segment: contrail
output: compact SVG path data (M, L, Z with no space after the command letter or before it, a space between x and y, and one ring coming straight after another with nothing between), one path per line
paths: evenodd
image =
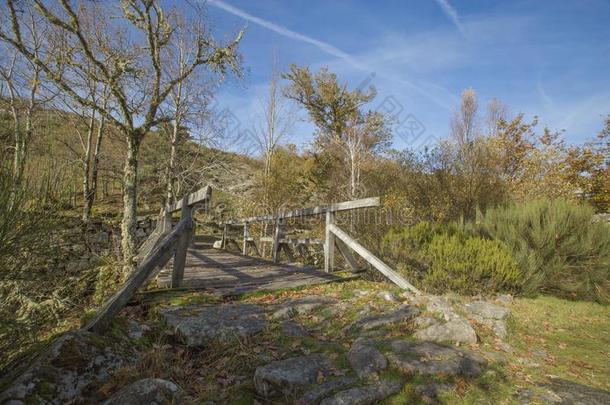
M435 0L439 5L445 14L454 24L457 27L461 34L465 36L465 31L458 14L456 9L450 4L448 0Z
M368 72L377 71L387 78L412 88L416 91L440 106L446 109L450 108L446 101L440 99L426 90L403 78L397 77L361 63L353 58L352 56L328 43L316 39L289 29L251 14L239 8L233 6L221 0L208 0L206 3L236 16L277 33L282 36L315 46L322 51L344 61L355 68Z
M230 5L221 0L208 0L209 4L265 28L275 32L283 36L313 45L326 53L341 59L353 66L359 69L367 70L366 67L354 60L350 55L327 43L296 32L267 20L261 18L248 13L236 7Z

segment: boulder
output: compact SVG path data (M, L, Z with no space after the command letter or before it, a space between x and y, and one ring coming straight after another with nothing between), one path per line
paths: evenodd
M415 374L426 375L443 375L460 376L470 378L478 377L482 372L482 367L487 364L485 359L481 356L472 352L430 342L409 342L401 340L389 341L389 350L386 354L389 363L402 372L409 375Z
M325 357L319 354L312 354L310 355L288 359L273 362L257 368L254 375L254 383L256 391L261 395L267 397L279 393L286 395L293 396L301 389L309 385L317 382L320 378L324 379L330 373L331 367Z
M358 339L352 346L347 354L347 358L352 368L360 378L369 378L376 375L379 371L384 370L387 366L387 360L383 354L373 346L372 342L365 339Z
M119 369L134 363L136 359L132 350L125 341L80 330L67 333L56 339L45 352L40 355L16 378L12 381L0 395L0 403L6 403L11 401L34 403L59 404L76 402L83 397L93 398L94 391Z
M342 391L329 398L323 400L319 405L366 405L378 403L390 396L398 393L402 389L402 384L395 381L383 380L376 383L364 386L357 387Z
M402 305L395 310L379 314L367 316L355 322L351 327L357 330L368 330L383 326L407 321L419 315L420 311L416 307L407 305Z
M419 340L438 342L453 342L458 343L473 344L477 342L477 337L476 333L469 323L463 319L454 319L448 322L440 324L434 324L424 329L419 330L412 335Z
M331 297L321 296L306 296L284 302L273 307L272 317L275 319L285 319L300 315L309 313L320 307L332 305L339 303L337 299Z
M237 337L248 337L259 333L267 328L266 312L264 308L256 305L239 303L228 303L213 306L193 307L194 306L177 308L169 307L162 308L158 311L167 324L181 341L190 346L203 346L215 340L227 341Z
M154 378L146 378L138 381L127 386L114 394L102 404L107 405L123 404L126 405L171 405L180 403L183 393L182 389L175 384L166 380Z

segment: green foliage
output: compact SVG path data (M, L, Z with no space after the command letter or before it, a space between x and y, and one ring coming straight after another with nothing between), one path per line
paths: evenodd
M524 293L546 292L565 297L608 301L610 286L610 228L607 224L593 221L593 210L589 207L559 199L554 201L542 200L490 209L483 214L479 214L476 228L481 234L503 242L509 247L524 277Z
M467 234L455 225L445 225L422 222L414 226L391 230L383 237L382 250L384 258L388 258L406 277L427 290L439 293L449 290L465 294L486 293L496 291L517 291L521 282L521 275L507 248L502 243Z
M500 242L472 236L440 234L434 237L430 243L425 247L424 255L430 264L422 281L423 288L438 293L453 291L468 295L483 294L498 291L518 291L522 281L521 273L513 259L508 248Z

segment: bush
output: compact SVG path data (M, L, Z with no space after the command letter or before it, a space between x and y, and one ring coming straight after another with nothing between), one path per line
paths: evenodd
M473 236L440 234L434 237L424 250L424 255L430 264L421 282L424 289L437 293L441 293L449 290L469 295L501 291L508 292L515 292L520 289L522 276L508 248L500 242Z
M500 291L515 292L519 290L522 277L508 249L502 243L467 234L455 225L445 225L422 222L414 226L391 230L384 237L382 243L382 253L384 258L392 263L406 278L422 288L432 292L441 293L450 290L464 294L473 294Z
M524 277L523 283L524 293L531 294L538 292L549 293L563 297L596 300L602 302L608 302L610 287L610 225L593 221L593 208L559 199L554 201L544 200L489 209L483 214L479 213L475 229L482 235L504 242L510 249Z

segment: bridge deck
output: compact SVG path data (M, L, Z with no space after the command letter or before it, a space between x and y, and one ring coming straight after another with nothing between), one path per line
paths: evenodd
M340 276L329 274L317 269L296 263L275 263L271 261L226 251L211 248L207 245L203 245L195 243L188 249L184 274L183 287L198 289L221 295L230 295L262 290L272 290L326 283L341 280ZM162 287L169 287L171 280L172 261L157 276L157 286Z

